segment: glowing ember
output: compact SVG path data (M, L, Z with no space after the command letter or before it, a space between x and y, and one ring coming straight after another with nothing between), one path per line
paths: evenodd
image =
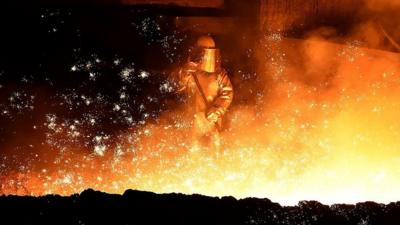
M265 45L260 57L262 62L264 93L259 94L257 105L236 106L231 109L228 117L229 129L223 133L224 147L221 152L211 152L207 150L190 148L190 134L184 114L177 111L163 115L157 124L147 125L141 129L121 134L118 140L109 141L107 136L97 135L94 140L93 154L86 155L64 151L50 167L37 172L29 170L12 174L5 178L1 185L2 194L27 194L40 195L49 193L70 194L89 188L115 193L120 193L129 188L160 192L199 193L209 195L232 195L240 198L249 196L266 197L284 204L296 204L298 200L313 199L328 203L351 203L368 200L388 202L400 199L400 193L396 190L400 185L400 158L397 150L400 145L400 125L397 120L400 109L400 64L398 55L386 52L363 49L354 45L337 45L318 40L301 41L289 40L274 35L265 39ZM48 142L61 146L59 135L80 136L79 124L62 124L55 115L48 114L46 125L49 129ZM122 79L129 79L134 69L126 69L121 74ZM170 84L164 83L159 90L171 91ZM113 109L119 112L124 108L116 103ZM140 72L139 77L144 78L148 77L148 72ZM87 118L89 123L96 123L95 118ZM82 97L83 102L93 101ZM122 91L121 99L127 98ZM71 70L79 69L75 65Z
M330 28L321 28L307 35L305 40L286 39L280 31L264 36L256 48L245 51L248 58L257 54L258 63L257 74L230 70L236 96L243 100L235 102L228 112L221 151L216 152L191 145L190 122L184 104L179 108L165 109L169 101L161 98L175 93L175 83L164 78L168 75L146 70L120 56L101 57L80 45L93 37L79 37L92 32L76 29L70 13L59 10L44 10L40 17L47 35L71 34L77 40L67 41L78 45L64 47L76 55L68 60L69 65L61 65L70 77L60 78L61 82L73 80L72 84L79 83L79 87L63 87L46 75L38 83L57 93L49 98L40 98L47 90L31 93L29 84L36 87L34 75L23 75L19 82L1 85L2 97L0 114L9 126L16 126L20 132L1 138L5 142L0 159L0 194L40 195L53 193L67 195L91 188L112 193L121 193L130 188L163 193L169 192L197 193L215 196L266 197L286 205L295 204L300 200L316 200L326 203L353 203L361 201L373 201L385 203L400 200L400 153L400 124L397 119L400 108L400 55L384 51L368 49L361 46L392 48L388 46L389 35L375 20L366 22L349 32L353 37L342 37ZM183 60L178 54L188 36L178 29L168 34L163 33L162 18L145 17L129 23L131 34L140 35L135 40L154 49L160 50L169 64L174 65ZM370 0L368 6L372 11L386 12L386 8L379 5L399 6L393 1L380 1ZM271 17L278 23L287 21L289 25L297 21L285 14ZM48 58L42 58L50 64L39 64L39 73L47 74L48 66L54 62ZM153 60L153 54L142 54L137 48L140 61ZM166 24L178 27L180 18L175 18ZM400 34L394 33L395 37L389 41L392 46ZM90 89L98 84L107 91ZM287 4L282 1L273 1L287 9ZM248 41L244 36L237 35L239 40ZM44 22L50 17L57 22ZM18 116L25 117L14 124ZM160 45L161 49L155 48L154 43ZM0 77L7 72L0 70ZM0 130L12 129L6 126ZM282 14L282 10L273 10ZM245 98L251 95L251 101Z

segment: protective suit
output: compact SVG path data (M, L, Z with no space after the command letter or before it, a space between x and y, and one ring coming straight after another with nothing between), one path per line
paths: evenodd
M210 147L219 149L220 145L220 136L219 134L222 123L222 119L233 99L233 90L232 85L226 71L221 68L220 63L219 50L215 48L214 40L211 37L205 36L198 39L196 47L192 53L188 63L177 72L177 81L179 92L183 92L187 94L187 103L192 111L193 117L193 142L200 147Z

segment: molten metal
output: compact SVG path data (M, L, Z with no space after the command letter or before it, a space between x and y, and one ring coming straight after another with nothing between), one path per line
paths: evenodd
M326 203L351 203L370 200L384 203L400 200L400 158L398 152L400 144L400 124L397 119L400 108L400 59L398 54L361 48L356 44L338 45L315 39L306 41L284 40L277 34L266 38L260 55L264 92L259 94L257 105L243 105L232 108L229 114L229 129L223 133L224 150L220 152L210 152L190 147L190 133L185 127L185 119L179 111L162 116L160 124L147 126L140 131L128 132L116 141L116 147L124 150L125 154L105 156L62 155L54 166L38 172L17 173L6 178L2 184L2 192L8 194L27 194L40 195L49 193L70 194L91 188L113 193L120 193L129 188L160 192L199 193L209 195L232 195L239 198L251 196L266 197L284 204L295 204L298 200L313 199Z

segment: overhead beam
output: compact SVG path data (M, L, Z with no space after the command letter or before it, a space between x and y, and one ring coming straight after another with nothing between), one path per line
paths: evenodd
M174 5L186 7L190 7L211 8L222 8L224 4L224 0L117 0L122 4L130 5L141 4L146 4L167 5Z
M63 5L67 4L80 5L84 5L88 6L93 5L103 5L124 6L147 5L170 6L198 8L222 9L224 5L224 0L36 0L34 1L27 1L33 5L37 4L54 5Z

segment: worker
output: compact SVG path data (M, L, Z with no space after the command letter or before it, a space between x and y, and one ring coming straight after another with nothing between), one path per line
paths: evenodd
M219 150L221 145L220 134L222 124L222 120L233 99L233 90L232 85L226 71L221 66L220 50L216 48L214 39L209 36L201 36L192 50L189 57L188 63L178 70L178 72L174 75L179 92L184 93L187 98L186 105L187 103L193 117L192 130L193 144L192 148L199 149L206 147Z

